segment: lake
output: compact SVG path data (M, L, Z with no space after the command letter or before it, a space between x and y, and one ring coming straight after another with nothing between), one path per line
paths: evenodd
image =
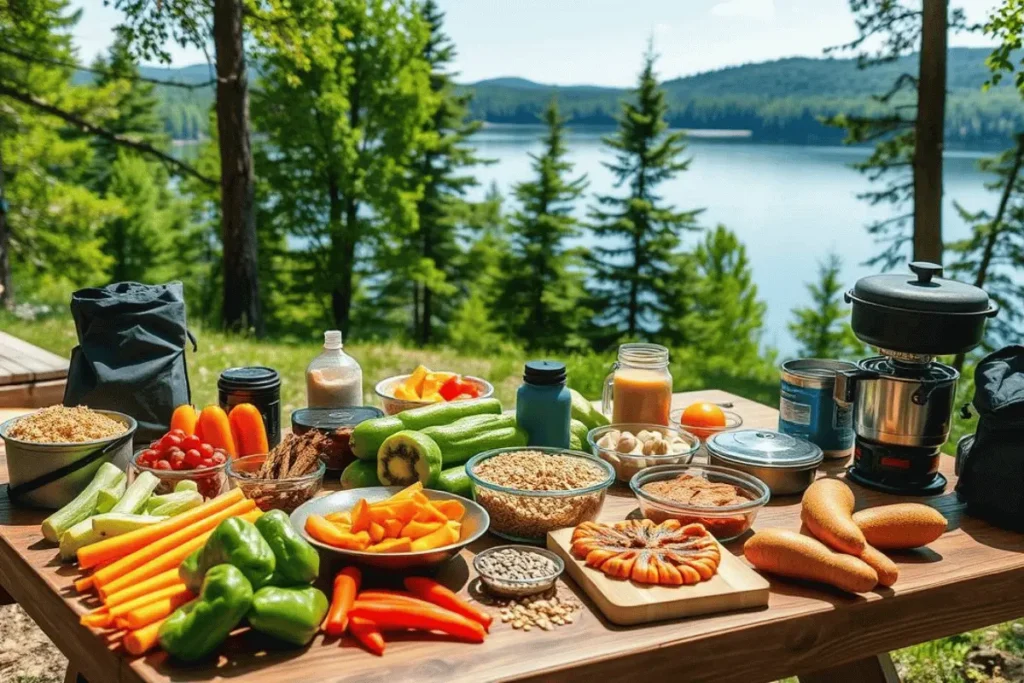
M888 207L872 207L855 196L872 185L848 165L866 157L869 150L862 148L759 144L737 137L714 139L691 137L689 141L690 169L662 186L660 194L680 209L706 207L699 220L704 227L722 223L737 234L746 246L759 296L767 305L763 345L777 348L784 356L796 353L796 343L786 328L793 308L810 300L805 285L815 279L819 261L834 250L844 261L843 278L851 287L857 278L877 271L861 264L880 250L864 229L871 221L890 215ZM493 165L479 167L475 172L481 183L470 196L478 200L493 181L506 196L514 183L531 178L529 153L541 153L542 126L492 125L483 129L472 138L483 157L497 160ZM952 151L946 154L944 167L945 197L942 232L947 241L967 236L969 229L954 210L954 200L971 210L994 209L998 196L982 187L991 177L977 171L976 162L985 152ZM610 130L572 128L567 139L570 160L575 164L575 174L586 173L590 181L587 202L597 193L613 193L612 175L601 163L612 158L599 139ZM687 247L697 243L699 234L685 236ZM581 204L578 213L583 218L587 204Z

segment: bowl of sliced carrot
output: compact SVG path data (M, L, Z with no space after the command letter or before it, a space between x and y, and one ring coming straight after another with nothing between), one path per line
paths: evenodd
M425 569L439 566L453 557L463 548L486 533L490 520L487 511L475 502L451 493L425 489L418 483L408 487L369 487L341 491L305 502L290 514L292 524L310 542L324 552L339 556L349 563L387 570Z

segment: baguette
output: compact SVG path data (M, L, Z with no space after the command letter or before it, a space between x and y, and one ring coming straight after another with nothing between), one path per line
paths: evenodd
M853 521L863 533L868 543L876 548L890 550L909 549L927 545L940 537L945 531L948 523L945 517L933 508L919 503L901 503L865 509L852 515Z
M744 556L756 569L787 577L825 583L849 592L859 593L872 590L878 583L878 575L872 567L856 557L834 552L818 540L789 530L768 529L760 531L744 544Z
M802 501L801 519L815 537L835 550L859 557L864 550L866 543L865 535L853 521L852 516L855 504L855 497L851 489L843 482L837 479L819 479L810 485L804 494Z

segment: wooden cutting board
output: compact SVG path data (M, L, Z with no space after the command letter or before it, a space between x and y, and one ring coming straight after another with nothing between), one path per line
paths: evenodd
M563 559L569 574L582 588L611 622L621 625L627 625L768 606L769 582L727 550L721 547L721 559L718 572L712 579L692 586L655 586L611 578L599 571L585 566L584 562L573 557L570 550L572 527L548 533L547 547Z

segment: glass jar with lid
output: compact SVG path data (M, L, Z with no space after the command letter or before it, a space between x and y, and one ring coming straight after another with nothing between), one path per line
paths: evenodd
M643 423L668 425L672 398L672 376L669 370L669 350L661 345L645 343L630 343L619 346L618 357L605 381L602 399L602 413L611 416L612 423Z
M311 361L306 371L307 406L311 408L339 408L363 405L362 374L361 368L357 361L343 351L341 331L336 330L327 330L324 335L323 352Z

